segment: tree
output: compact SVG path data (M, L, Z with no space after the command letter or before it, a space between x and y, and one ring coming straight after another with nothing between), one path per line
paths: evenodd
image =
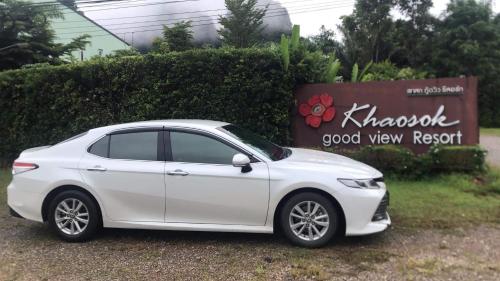
M153 42L153 46L152 50L155 52L182 51L184 51L193 48L193 35L191 21L182 21L175 23L171 28L164 24L163 31L163 38L156 38Z
M432 0L357 0L353 14L343 17L339 29L343 36L342 45L337 55L345 65L352 67L357 62L365 65L370 61L379 62L389 59L399 67L422 67L429 61L432 51L432 41L434 37L434 25L437 19L430 14L429 10L432 5ZM391 11L399 10L402 17L395 21L391 15Z
M311 51L317 51L317 50L321 51L325 54L329 54L334 53L338 56L341 52L341 43L335 40L335 32L330 29L326 29L323 24L320 29L320 33L317 35L309 37L309 41L308 48Z
M355 9L351 15L342 17L342 24L338 27L344 37L343 44L343 55L338 57L345 58L343 64L352 68L356 62L364 65L371 61L377 62L386 59L391 49L390 42L388 39L388 33L393 27L393 23L390 12L395 5L394 0L358 0L355 5Z
M500 126L500 81L497 77L500 77L500 24L499 15L494 15L489 3L483 3L472 0L452 0L448 6L444 18L436 24L436 41L433 47L432 60L432 68L437 75L443 77L449 76L470 75L479 76L479 97L480 123L484 126Z
M225 0L225 5L230 15L219 17L219 22L223 27L218 32L223 44L234 46L240 48L249 47L261 41L262 41L263 19L266 13L268 6L263 9L256 8L257 0Z
M391 41L392 49L387 57L399 67L425 67L431 59L435 30L435 26L437 19L428 12L432 6L432 0L397 0L397 7L404 18L394 21L394 28L390 31L388 40Z
M25 64L42 63L60 63L64 61L59 57L71 54L74 50L84 49L88 42L89 35L79 36L68 44L54 43L55 34L50 25L50 19L59 18L63 18L62 14L59 10L57 5L34 5L30 2L26 2L14 0L5 0L0 7L0 70L18 68Z

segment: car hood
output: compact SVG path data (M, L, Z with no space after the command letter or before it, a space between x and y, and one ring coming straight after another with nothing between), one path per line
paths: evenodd
M383 176L381 172L370 166L347 157L332 153L308 149L294 148L288 148L292 150L292 154L288 157L282 160L284 163L293 164L297 164L303 166L315 166L321 169L325 169L329 172L334 171L341 177L352 178L377 178Z

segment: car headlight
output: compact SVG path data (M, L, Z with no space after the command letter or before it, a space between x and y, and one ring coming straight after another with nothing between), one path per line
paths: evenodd
M366 189L377 189L381 188L381 187L376 179L338 179L338 181L349 187L355 188Z

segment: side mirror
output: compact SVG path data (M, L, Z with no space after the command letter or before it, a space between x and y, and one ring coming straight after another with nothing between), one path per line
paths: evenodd
M233 156L232 163L234 167L241 167L241 170L243 173L250 172L252 169L250 165L250 159L247 155L239 153Z

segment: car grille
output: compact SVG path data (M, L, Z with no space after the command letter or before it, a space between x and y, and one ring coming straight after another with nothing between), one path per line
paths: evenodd
M375 212L375 213L372 218L372 221L378 221L382 220L387 219L387 208L389 204L390 196L388 191L386 191L386 192L380 203Z

